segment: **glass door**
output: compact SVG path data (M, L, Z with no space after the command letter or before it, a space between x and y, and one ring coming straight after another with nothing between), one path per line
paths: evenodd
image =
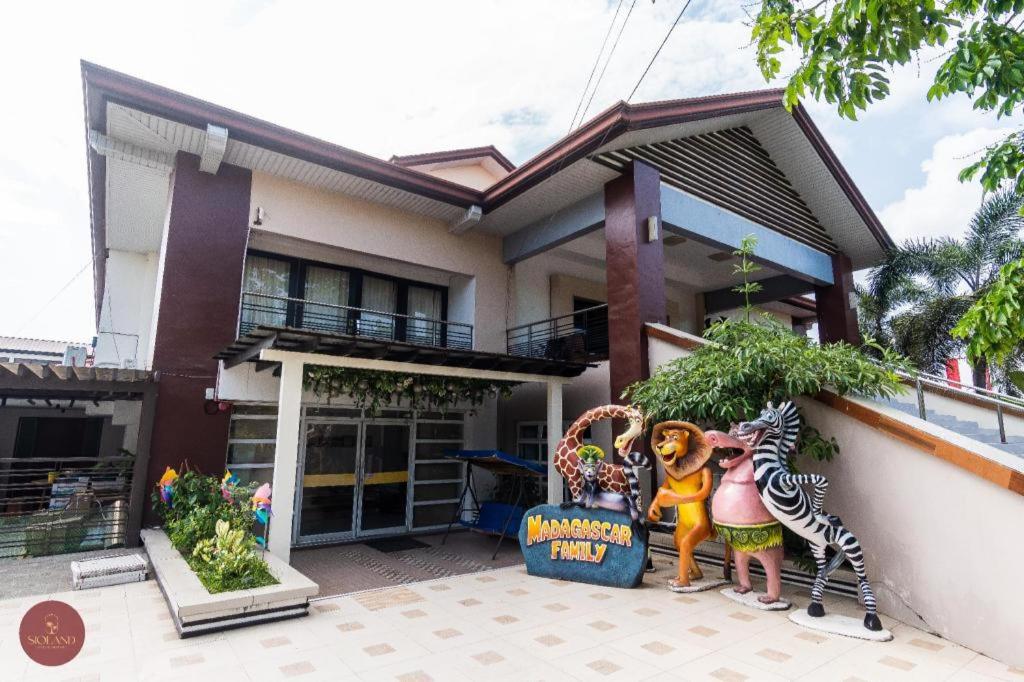
M325 422L307 421L301 484L301 499L297 533L299 542L338 539L352 537L355 523L360 424L356 422Z
M410 491L409 483L411 430L409 423L384 423L364 422L359 511L359 535L365 535L408 530Z

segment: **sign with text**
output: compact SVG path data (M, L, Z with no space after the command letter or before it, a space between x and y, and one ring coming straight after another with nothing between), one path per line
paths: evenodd
M633 524L628 514L601 509L584 509L576 506L564 509L556 505L540 505L527 511L520 526L519 539L528 573L535 576L561 579L600 585L629 588L637 586L642 580L646 563L647 541L645 530Z

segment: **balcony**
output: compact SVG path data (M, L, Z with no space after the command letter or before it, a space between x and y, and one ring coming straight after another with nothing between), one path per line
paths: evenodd
M607 359L609 347L608 328L608 304L603 304L576 311L572 313L507 329L507 351L509 355L577 362L597 361Z
M422 317L318 302L302 299L250 292L243 292L238 336L243 336L259 326L282 327L353 336L385 341L398 341L424 346L465 350L471 350L473 346L473 325L432 319Z

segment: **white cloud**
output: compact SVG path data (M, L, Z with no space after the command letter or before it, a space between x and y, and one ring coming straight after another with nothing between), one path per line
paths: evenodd
M881 210L880 219L897 243L909 239L961 235L982 199L982 189L977 182L958 182L958 172L974 160L986 146L1000 139L1010 131L1006 128L978 128L965 133L943 137L934 144L931 157L920 164L926 176L923 185L905 190L901 198Z

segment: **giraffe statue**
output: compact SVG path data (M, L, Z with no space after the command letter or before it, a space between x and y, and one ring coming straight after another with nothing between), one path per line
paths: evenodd
M554 465L557 471L564 477L574 500L579 499L584 489L583 466L576 452L582 445L581 436L588 427L595 422L607 419L618 418L626 419L629 423L628 429L617 437L614 444L619 456L628 459L634 440L642 434L644 427L644 416L636 407L611 404L594 408L585 412L572 423L556 447ZM597 483L599 490L623 495L629 497L631 493L629 474L624 466L618 464L606 463L601 469Z

